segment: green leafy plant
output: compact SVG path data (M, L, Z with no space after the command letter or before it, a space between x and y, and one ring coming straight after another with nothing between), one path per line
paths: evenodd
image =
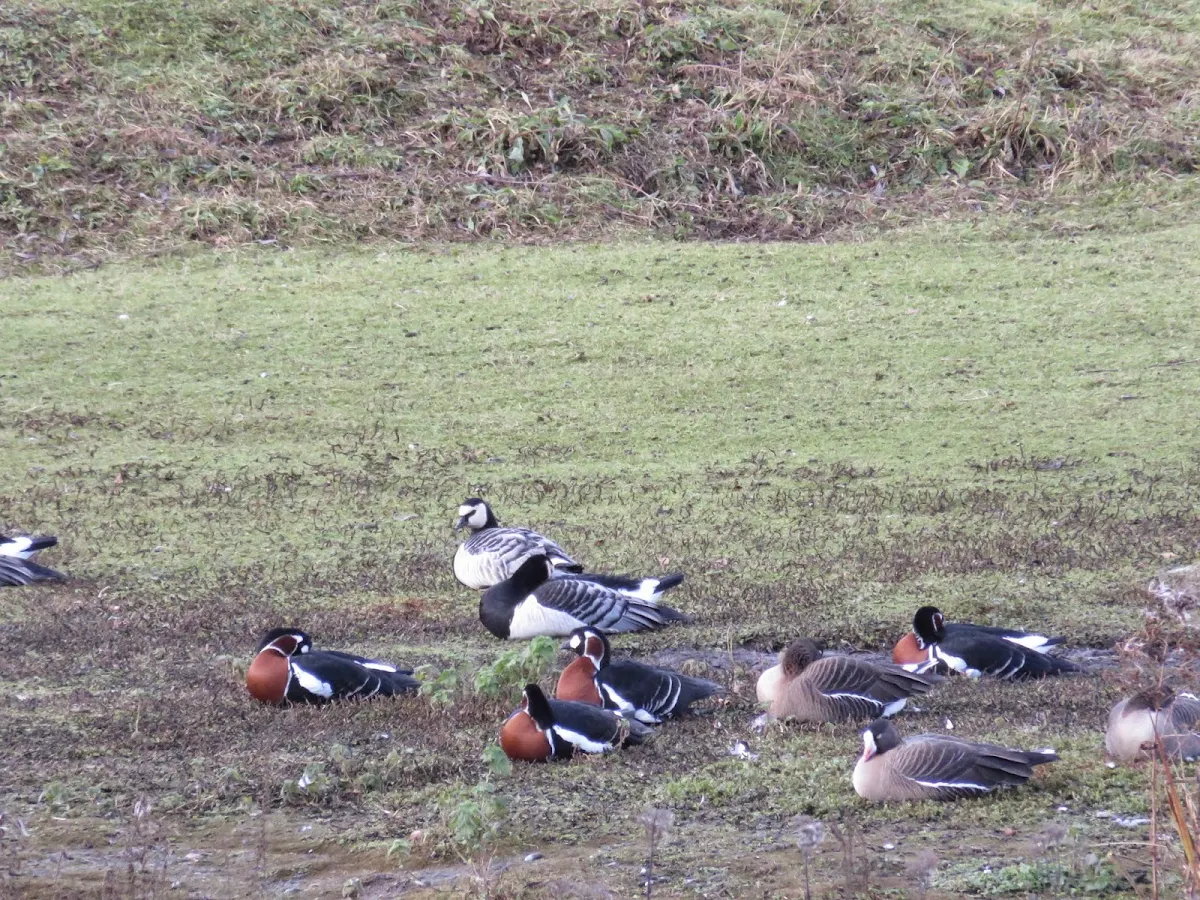
M481 696L489 697L508 696L514 689L539 680L553 663L557 649L557 643L549 637L538 636L523 647L503 652L492 664L481 667L476 674L473 683L475 692Z

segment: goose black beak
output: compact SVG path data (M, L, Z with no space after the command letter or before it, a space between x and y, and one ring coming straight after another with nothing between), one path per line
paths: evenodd
M464 516L459 517L454 526L454 530L457 531L467 527L468 525L468 517L464 515Z

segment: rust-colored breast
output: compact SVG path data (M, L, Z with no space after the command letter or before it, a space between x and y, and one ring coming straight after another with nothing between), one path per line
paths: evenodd
M531 717L524 710L518 710L507 719L502 728L500 735L500 746L510 759L526 761L540 761L549 759L552 752L548 737L537 729Z
M555 699L579 702L600 706L604 704L594 681L595 666L590 659L581 656L570 663L561 674L556 687Z
M919 648L915 634L910 630L896 644L893 649L892 656L893 662L899 665L923 663L929 660L929 649L923 650Z
M246 682L249 692L255 699L268 704L278 704L284 701L289 675L289 664L287 659L274 650L264 650L255 657L247 671Z

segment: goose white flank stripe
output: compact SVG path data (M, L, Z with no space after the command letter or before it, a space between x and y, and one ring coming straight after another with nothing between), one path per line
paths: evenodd
M969 790L975 790L987 792L993 789L983 785L979 785L967 782L949 782L927 781L919 779L912 779L918 784L928 788L937 789L945 788Z
M508 637L514 640L523 640L542 635L554 635L567 634L586 623L567 612L541 606L536 596L530 595L513 610Z
M292 663L290 667L293 676L306 691L320 697L329 698L333 696L333 689L331 684L306 671L298 664Z

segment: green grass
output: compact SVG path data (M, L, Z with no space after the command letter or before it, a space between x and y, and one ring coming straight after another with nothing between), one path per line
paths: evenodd
M1115 198L1153 209L1181 191L1191 197L1200 128L1194 108L1200 15L1187 3L1004 4L974 0L697 0L681 5L629 4L612 0L480 0L470 3L340 0L13 1L0 14L0 121L7 137L0 153L0 229L6 270L79 268L122 256L173 251L190 244L317 243L382 237L523 240L652 232L686 238L809 238L883 230L927 221L1015 215L1016 223L1061 226L1081 202L1112 228L1123 222L1107 208Z
M1148 232L1000 241L941 226L890 240L825 246L628 244L518 249L383 246L360 252L258 250L6 283L0 361L0 525L58 533L63 543L44 560L75 576L64 588L6 589L0 597L0 669L10 686L0 703L15 743L0 808L30 821L34 836L4 846L36 879L38 855L87 842L90 828L128 833L133 801L146 796L178 846L225 847L227 828L259 828L266 865L228 864L258 884L274 884L304 821L346 845L304 844L358 872L397 865L381 851L419 827L433 837L415 846L409 865L455 863L444 837L454 809L489 770L479 756L514 700L469 697L435 710L425 698L348 709L276 711L251 707L239 682L258 632L286 620L306 625L320 644L471 671L501 651L476 622L476 601L450 575L454 507L470 494L490 497L503 521L541 527L596 569L689 573L675 600L696 625L617 642L638 655L693 647L734 694L714 715L662 728L652 746L603 761L520 769L492 780L510 806L496 846L502 856L541 848L548 864L503 876L513 896L541 896L525 882L578 871L625 894L637 890L639 813L648 802L675 809L677 837L661 859L662 896L746 890L795 897L800 861L788 835L792 816L805 812L856 830L877 891L904 891L906 861L940 834L938 891L1042 891L1059 864L1034 846L1047 822L1062 821L1072 833L1065 883L1082 892L1128 886L1105 861L1108 842L1137 838L1094 813L1145 814L1145 773L1102 767L1099 730L1123 674L1028 686L949 684L900 725L909 732L955 723L956 733L1059 749L1064 759L1029 788L987 803L871 808L854 798L847 775L858 745L855 727L750 733L754 671L730 651L770 648L806 632L832 643L883 648L905 629L916 604L935 601L953 617L1037 626L1101 649L1141 629L1141 586L1168 560L1194 557L1200 357L1192 298L1200 280L1200 227L1187 225ZM841 856L831 838L814 860L819 884L840 884ZM320 791L289 788L311 764L320 764ZM68 883L97 890L108 860ZM757 762L727 756L734 739L749 739ZM994 878L968 864L994 860Z

